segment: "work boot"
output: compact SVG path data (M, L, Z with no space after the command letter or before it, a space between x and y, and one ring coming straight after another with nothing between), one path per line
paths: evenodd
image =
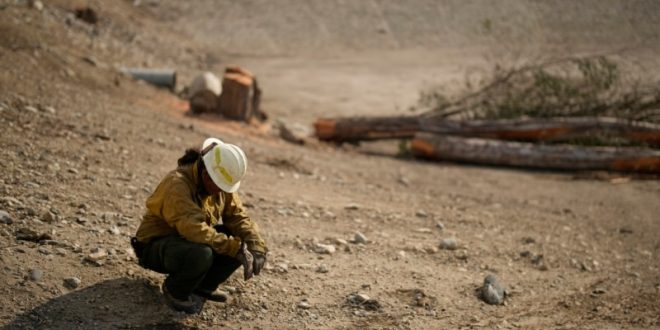
M199 289L195 289L194 293L199 296L208 300L216 302L225 302L227 301L229 297L227 293L220 291L210 291L197 288Z
M196 295L191 295L185 300L175 298L171 294L163 282L162 289L164 298L167 305L171 308L177 311L181 311L190 314L199 314L204 306L205 299Z

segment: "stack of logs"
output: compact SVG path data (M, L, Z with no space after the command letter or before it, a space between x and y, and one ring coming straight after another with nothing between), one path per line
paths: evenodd
M190 105L192 113L199 113L206 112L219 114L226 118L234 120L249 122L255 119L263 122L267 118L265 113L261 111L260 106L261 96L262 92L258 84L255 76L250 72L242 68L235 66L226 67L222 82L222 86L213 86L216 84L208 73L203 76L198 77L193 84L196 90L190 98ZM195 86L197 82L201 87Z
M354 142L384 139L411 139L411 150L414 155L425 158L484 164L572 170L603 170L660 173L660 150L646 147L621 147L605 146L591 147L556 143L572 141L595 136L605 136L639 143L650 146L660 146L660 125L644 122L636 122L614 118L592 117L504 120L454 121L423 115L418 116L333 118L320 119L314 124L317 136L320 140L339 142Z

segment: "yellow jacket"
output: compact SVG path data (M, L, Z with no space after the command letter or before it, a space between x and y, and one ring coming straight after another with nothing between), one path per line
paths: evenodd
M266 253L267 249L264 241L261 237L257 226L248 216L237 193L227 193L222 191L218 194L201 199L197 189L200 179L197 174L198 161L193 164L181 166L167 174L153 193L146 201L147 210L138 229L136 235L139 242L147 243L155 238L174 234L178 234L190 241L209 245L216 253L226 255L235 256L240 248L241 240L245 241L250 250ZM229 237L223 233L219 233L212 227L217 224L224 224L234 236Z

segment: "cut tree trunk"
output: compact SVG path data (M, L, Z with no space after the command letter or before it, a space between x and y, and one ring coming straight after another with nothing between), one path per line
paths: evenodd
M260 110L260 102L262 92L258 85L257 80L252 73L239 67L227 67L223 78L222 87L222 92L220 96L218 107L220 114L230 119L239 120L248 122L255 118L261 121L267 119L266 114Z
M343 142L351 142L367 140L411 138L418 132L429 132L452 135L510 140L529 141L565 141L578 138L599 136L608 137L616 137L634 141L660 145L660 125L643 122L637 122L614 118L595 117L501 120L454 121L420 116L395 116L393 117L362 117L319 119L315 124L316 134L319 139L328 141Z
M461 122L420 119L420 131L464 136L523 141L566 141L580 138L599 137L615 137L640 142L655 144L660 144L660 125L651 123L626 120L617 118L601 117L568 117L564 118L536 118L509 120L478 120Z
M430 133L418 133L410 144L413 154L422 157L445 160L483 164L554 169L577 170L606 170L660 173L660 151L642 148L586 147L563 145L542 145L529 143L449 136Z
M252 115L252 98L254 94L253 84L253 80L251 77L237 73L226 73L224 76L222 86L222 92L220 96L219 107L219 112L224 116L230 119L245 121L249 121Z
M327 118L317 120L314 124L317 137L322 140L340 142L350 142L366 140L391 139L412 138L420 129L419 117L407 116L401 116L397 117L363 117L341 118Z

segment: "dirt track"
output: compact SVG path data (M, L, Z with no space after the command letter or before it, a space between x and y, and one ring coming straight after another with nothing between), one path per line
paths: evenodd
M652 1L598 1L566 6L519 1L502 5L455 2L416 1L406 7L395 1L326 2L270 1L240 2L199 1L197 8L175 1L89 1L101 18L95 28L69 14L78 1L48 0L41 11L3 0L0 4L0 170L0 209L10 213L13 224L0 224L0 324L9 328L345 328L514 328L643 329L660 327L660 240L660 183L613 173L570 173L538 172L426 162L394 157L397 148L388 144L338 147L316 143L296 147L279 139L276 132L210 118L193 118L185 115L186 103L169 92L134 81L118 73L120 67L175 67L183 85L202 69L220 72L226 63L239 63L256 73L265 91L264 107L273 119L306 126L319 116L404 113L424 86L459 83L467 72L479 72L513 46L532 56L544 51L556 54L634 49L623 54L648 68L657 68L658 4ZM204 314L186 318L163 306L158 289L162 276L137 267L127 241L137 227L146 197L185 149L212 135L237 143L246 150L251 165L241 193L254 220L260 224L271 249L268 270L260 277L244 283L237 275L227 283L234 299L228 304L207 304ZM489 272L497 275L511 292L505 306L485 305L474 292ZM354 292L364 293L381 304L377 310L351 305L347 299ZM15 240L22 227L49 234L52 239L38 243ZM97 246L111 253L101 267L82 260ZM338 251L331 255L317 254L312 247L317 242L336 245ZM459 244L458 250L438 250L439 240L454 236ZM82 279L80 287L70 290L62 282L68 276ZM366 245L349 243L358 230L370 240ZM29 278L34 269L44 272L38 282ZM483 33L488 19L497 37Z

